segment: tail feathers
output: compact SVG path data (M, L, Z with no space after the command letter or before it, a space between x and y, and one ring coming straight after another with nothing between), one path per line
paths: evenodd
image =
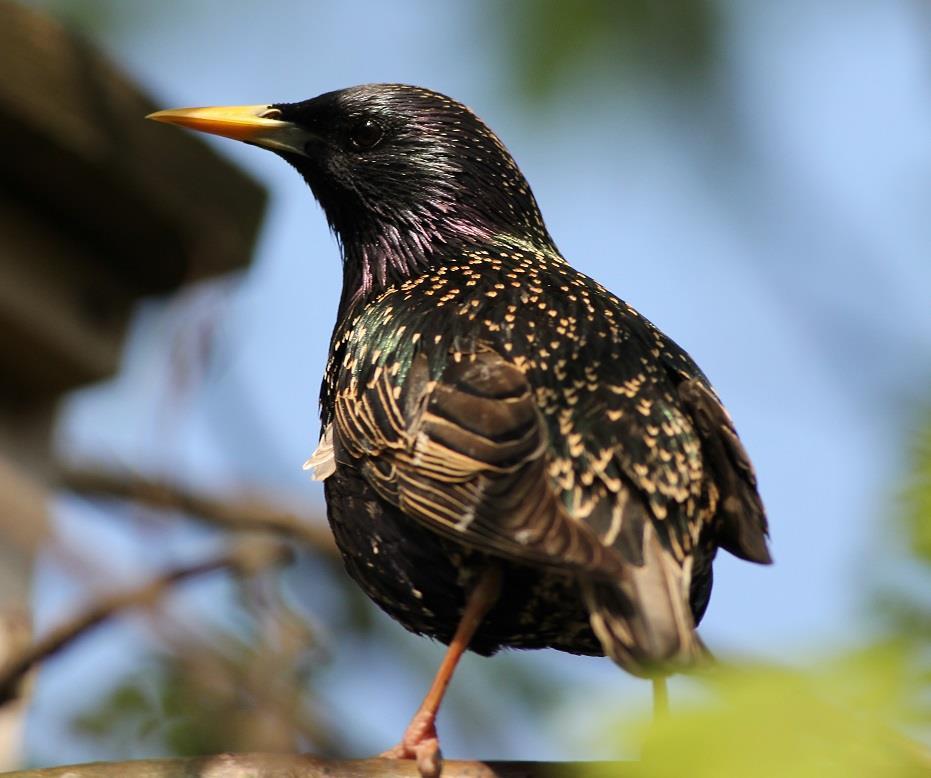
M627 671L641 677L654 677L689 668L708 660L710 656L696 633L688 598L691 560L682 566L662 546L651 526L647 525L644 534L644 560L642 565L627 568L627 574L622 581L586 580L583 584L583 592L590 615L592 627L608 656Z

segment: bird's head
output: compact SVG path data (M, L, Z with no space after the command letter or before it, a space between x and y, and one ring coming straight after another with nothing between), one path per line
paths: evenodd
M509 238L547 248L552 245L531 190L504 145L472 111L452 99L423 88L378 83L329 92L306 101L255 106L168 110L148 117L240 140L270 149L291 163L305 178L342 246L346 270L344 294L357 299L426 269L461 250Z

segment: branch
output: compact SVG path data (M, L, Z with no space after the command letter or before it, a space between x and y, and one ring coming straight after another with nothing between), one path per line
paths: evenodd
M96 626L129 608L153 604L177 584L187 579L225 568L230 569L242 575L252 574L273 564L279 564L289 557L289 549L280 543L268 544L253 541L239 545L221 556L192 565L172 570L139 587L111 595L100 599L20 652L10 657L0 668L0 706L14 699L20 682L33 666L56 653Z
M158 509L180 511L194 518L234 531L262 530L289 537L334 560L338 558L338 553L330 530L309 518L300 517L281 508L251 497L243 497L237 500L225 500L207 496L176 485L145 478L134 473L99 469L65 467L58 473L58 481L62 487L81 494L129 500Z
M415 760L393 760L378 758L359 760L322 759L299 755L257 754L225 754L215 756L175 759L159 759L112 763L100 763L18 771L2 774L4 778L208 778L328 778L420 778ZM577 778L588 775L610 775L616 778L634 775L635 764L619 762L573 762L557 763L535 762L491 762L447 760L443 762L442 778Z

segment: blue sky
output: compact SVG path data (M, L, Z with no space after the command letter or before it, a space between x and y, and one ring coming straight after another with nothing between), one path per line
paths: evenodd
M798 662L829 646L855 641L865 633L863 595L883 571L873 557L887 555L896 484L914 411L931 386L931 218L931 108L927 36L921 32L917 5L906 1L724 4L719 90L708 103L647 87L578 84L550 104L533 108L514 96L494 18L474 3L202 3L169 3L165 14L142 11L144 21L100 29L99 43L166 107L294 100L369 80L417 83L448 93L473 107L505 141L532 184L551 232L568 260L629 302L691 352L722 395L755 462L772 529L775 566L765 569L719 556L714 595L701 632L716 652ZM149 302L139 311L120 378L76 394L65 407L58 437L63 452L107 457L202 485L260 484L301 505L320 506L323 495L299 469L317 441L317 391L339 292L339 258L322 216L298 175L271 154L218 139L214 145L268 186L272 198L253 266L244 279L193 290L178 300ZM649 691L607 663L546 652L523 657L541 672L565 676L565 699L535 722L508 721L513 733L498 746L443 731L447 754L564 758L593 756L583 736L599 706L644 706ZM398 668L379 666L370 646L347 646L330 674L332 706L357 716L373 749L387 746L421 695ZM118 531L78 504L63 502L59 522L76 544L109 548L118 579L131 579L181 556L192 558L212 541L169 531L154 550L152 534ZM82 654L51 662L40 683L30 738L40 745L61 722L52 700L82 672L102 683L118 666L131 666L132 628L115 627L90 640ZM185 386L165 387L169 354L184 354L205 307L219 313L220 330L210 374ZM65 577L45 568L38 587L41 624L61 614L75 595ZM473 670L473 656L453 692L474 695L489 683ZM404 634L413 654L437 662L440 648ZM350 672L354 662L376 663L378 681ZM62 741L61 758L85 758L80 746ZM510 716L489 706L489 717Z

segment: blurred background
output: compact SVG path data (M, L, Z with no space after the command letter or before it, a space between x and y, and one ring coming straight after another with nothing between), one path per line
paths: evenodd
M297 551L295 563L238 576L220 573L181 585L156 607L107 623L43 665L19 703L0 713L0 756L7 766L253 749L363 756L394 744L442 656L441 646L408 634L363 599L342 571L325 529L322 490L300 468L318 440L317 395L341 283L338 250L304 182L276 157L239 144L192 137L142 119L153 108L292 101L363 82L405 82L431 87L467 103L500 135L531 183L551 232L568 260L640 310L690 352L721 393L754 460L770 519L775 566L764 569L721 555L702 636L719 657L803 670L878 644L896 643L903 684L888 717L926 739L931 696L927 663L931 617L931 122L931 13L921 0L748 3L690 0L339 3L101 0L0 1L4 29L1 165L0 362L9 376L0 415L2 657L95 599L223 551L235 536L281 526ZM466 658L438 724L446 756L547 760L630 757L630 745L606 734L606 722L649 711L649 685L625 676L607 661L544 652ZM672 701L703 697L694 682L675 681Z

